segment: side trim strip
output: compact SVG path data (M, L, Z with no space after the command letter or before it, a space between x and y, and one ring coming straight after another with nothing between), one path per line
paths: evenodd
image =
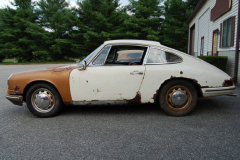
M236 87L234 88L226 89L222 89L216 90L218 89L211 90L207 90L204 92L211 92L224 91L232 90L236 89Z

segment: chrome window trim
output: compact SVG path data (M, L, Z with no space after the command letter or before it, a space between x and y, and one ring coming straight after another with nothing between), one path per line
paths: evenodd
M148 46L144 59L142 65L145 65L147 61L147 60L150 50L150 48L152 47Z
M142 65L146 64L144 63L147 59L146 60L146 55L149 54L150 46L145 45L131 44L113 44L115 45L108 44L110 45L106 45L101 49L100 50L94 57L95 58L90 59L92 60L90 61L88 66L90 67L99 66L103 66L105 64L110 51L113 46L134 46L143 47L147 48L144 59ZM110 48L105 59L104 63L100 65L101 64L95 65L97 64L93 64L94 60L98 57L101 52L106 46L110 46ZM140 66L139 64L138 66Z
M103 46L103 47L98 50L93 57L89 59L86 63L87 63L87 65L88 67L96 56L97 55L100 53L105 46L102 44L98 47ZM91 53L90 52L90 54L91 54Z
M167 49L163 49L158 47L150 47L150 50L147 56L146 60L145 65L156 65L171 64L182 63L183 62L183 58L179 55L174 53L174 52L166 50ZM182 60L180 61L175 62L161 63L147 63L147 60L151 51L151 49L157 49L161 50L165 52L168 52L180 58Z
M105 64L107 58L110 51L112 47L112 45L105 45L97 54L96 56L95 54L95 56L91 61L89 65L90 66L103 66L101 65ZM102 62L104 63L98 64L94 64L94 62L100 54L105 48L106 47L107 47L110 46L109 50L108 51L107 56L106 56L104 61Z

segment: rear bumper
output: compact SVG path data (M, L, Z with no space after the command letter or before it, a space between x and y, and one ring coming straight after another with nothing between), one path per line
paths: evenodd
M232 87L226 87L210 88L204 88L200 89L202 90L203 97L210 97L224 95L229 95L233 94L233 93L236 88L235 86L230 86Z
M23 100L23 96L21 95L6 95L5 97L14 104L17 105L18 105L22 106Z

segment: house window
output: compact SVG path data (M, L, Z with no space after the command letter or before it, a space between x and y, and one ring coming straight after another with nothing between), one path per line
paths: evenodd
M232 25L231 27L232 23L232 18L230 18L224 21L223 22L222 37L222 47L230 47L231 45L231 31Z
M219 33L218 29L217 29L213 31L213 35L212 46L212 54L213 56L217 56L218 54L218 50L217 52L218 47L217 49L218 43L218 31Z
M204 37L202 37L201 40L201 46L200 51L200 55L203 55L204 51Z

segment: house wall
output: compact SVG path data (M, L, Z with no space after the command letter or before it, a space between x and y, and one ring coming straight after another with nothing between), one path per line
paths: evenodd
M235 60L235 50L229 50L227 51L221 51L217 54L220 56L228 56L228 60L227 64L226 71L232 78L234 76L234 72Z
M209 23L210 13L210 9L208 8L199 18L198 28L202 28L199 30L198 31L199 38L198 43L198 49L197 51L200 55L201 45L201 40L203 36L204 38L204 48L203 55L207 55L208 50L209 38Z
M218 34L218 55L221 56L228 56L227 71L228 74L233 77L234 72L235 58L236 37L237 31L238 10L238 6L239 0L232 0L232 6L230 10L220 17L214 21L210 20L211 13L211 9L215 6L216 0L207 0L191 22L189 24L189 32L191 27L195 24L195 37L194 50L195 56L200 56L201 39L204 35L204 55L212 55L212 43L213 31L217 29L220 31L220 24L225 20L233 16L237 16L235 18L235 30L234 45L233 47L223 48L219 48L220 38L220 34ZM240 84L240 73L238 73L238 80ZM240 72L240 67L238 71Z

